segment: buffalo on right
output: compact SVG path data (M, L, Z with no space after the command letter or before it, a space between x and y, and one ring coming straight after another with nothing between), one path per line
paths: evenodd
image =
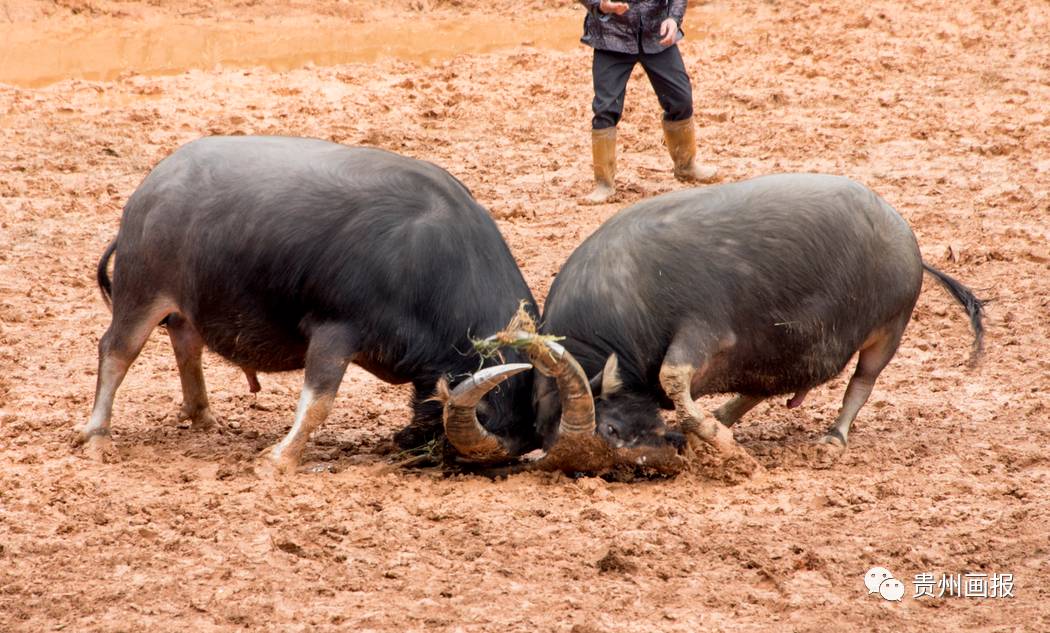
M848 383L837 419L818 441L839 449L847 447L850 429L880 375L897 350L921 290L923 271L932 275L966 310L975 335L971 363L980 358L983 337L982 302L963 284L923 261L915 236L903 218L873 190L847 177L797 173L765 176L734 183L678 191L649 199L619 211L581 244L563 265L547 297L539 332L556 336L581 373L575 382L589 386L595 431L614 449L667 445L681 448L689 437L707 442L726 455L745 455L729 428L766 398L789 394L788 407L799 407L808 392L842 372L856 352L857 365ZM534 400L540 437L552 437L563 412L554 379L541 373L534 378ZM702 395L723 393L736 395L708 416L693 400ZM659 410L674 408L678 428L666 428ZM522 339L536 336L522 331Z

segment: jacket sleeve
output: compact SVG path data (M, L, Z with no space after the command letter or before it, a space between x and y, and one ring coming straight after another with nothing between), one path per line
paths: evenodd
M600 0L579 0L579 3L586 7L588 10L597 11L600 4Z
M670 0L670 5L668 15L675 20L680 27L682 25L687 6L687 0Z

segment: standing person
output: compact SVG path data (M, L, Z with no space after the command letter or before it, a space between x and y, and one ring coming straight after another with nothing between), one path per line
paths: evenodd
M688 0L634 0L628 3L609 0L579 0L588 9L581 41L594 49L592 72L594 87L592 130L592 152L596 189L580 202L592 204L604 203L615 193L616 149L616 127L622 114L627 83L636 63L641 63L662 107L664 139L674 164L674 176L681 181L708 182L716 178L717 168L696 164L696 146L691 84L676 42L685 36L680 29Z

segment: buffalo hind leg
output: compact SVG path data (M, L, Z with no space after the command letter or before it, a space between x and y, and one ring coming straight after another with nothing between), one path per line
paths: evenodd
M292 428L279 443L267 450L266 457L280 472L293 472L298 466L305 446L311 434L328 416L344 374L351 359L356 350L356 340L352 330L346 325L329 323L313 327L311 332L305 360L304 383Z
M735 397L711 413L716 419L727 427L731 427L735 424L739 422L742 417L765 399L764 397L744 394L740 394Z
M843 449L847 446L850 429L859 411L866 402L879 375L893 357L900 342L904 327L900 326L879 330L868 339L859 351L856 369L847 386L840 411L835 422L819 441Z
M178 366L183 396L183 401L177 416L178 421L191 420L193 429L207 430L214 426L215 420L210 410L201 362L204 343L199 333L186 319L178 314L169 315L167 328Z
M129 308L115 301L113 308L113 320L99 342L99 360L94 403L90 417L86 424L75 429L73 441L74 446L86 445L90 455L100 458L111 449L110 426L115 394L131 366L145 344L151 332L174 307L169 302L158 302Z

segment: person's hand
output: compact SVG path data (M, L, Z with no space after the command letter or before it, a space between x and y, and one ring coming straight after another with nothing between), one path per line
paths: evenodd
M599 7L600 12L607 14L612 13L618 15L622 15L627 12L629 8L629 4L625 2L618 2L610 0L601 0Z
M660 32L661 37L660 44L664 46L669 46L674 43L676 34L678 30L678 23L672 18L667 18L661 23Z

